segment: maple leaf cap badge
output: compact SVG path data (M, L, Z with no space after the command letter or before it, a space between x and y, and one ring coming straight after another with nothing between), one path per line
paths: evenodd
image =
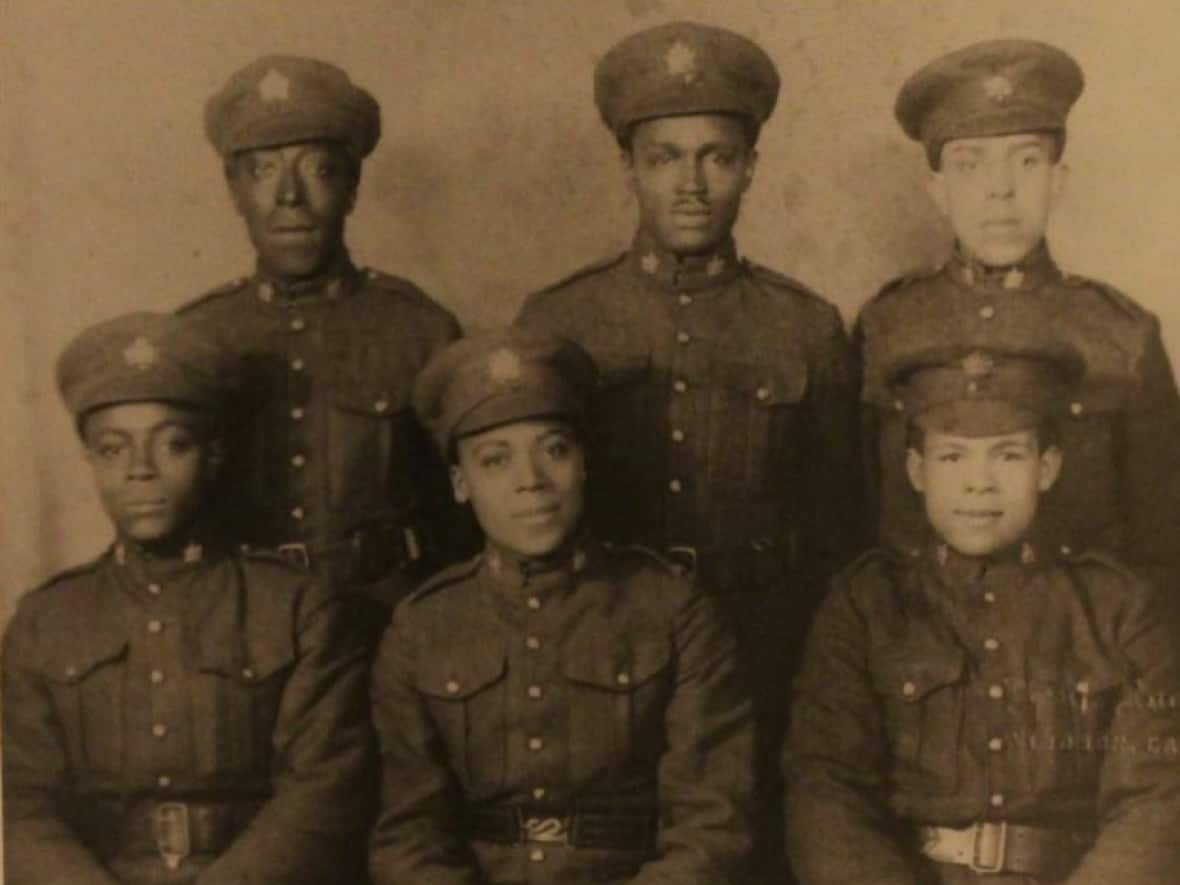
M997 73L987 78L983 83L983 87L986 94L993 102L1001 104L1007 101L1011 96L1014 90L1012 82L1005 76Z
M273 67L268 69L266 73L258 82L258 92L262 101L266 102L287 101L290 96L290 79Z
M522 363L518 354L513 350L506 348L500 348L491 354L488 360L487 367L489 378L499 384L509 384L519 380L522 375Z
M159 355L154 345L145 336L138 336L123 352L124 359L127 365L143 372L157 363Z
M678 40L669 47L664 57L669 74L674 77L682 77L686 83L691 83L697 78L699 73L697 67L696 50L682 40Z

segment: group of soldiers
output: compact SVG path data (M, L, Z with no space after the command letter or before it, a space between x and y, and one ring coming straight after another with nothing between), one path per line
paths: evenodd
M627 36L595 68L595 98L639 210L632 247L527 297L512 328L464 338L455 317L409 281L352 264L344 230L381 129L378 103L335 65L293 56L264 56L233 75L205 107L205 127L257 256L256 270L168 314L128 313L83 331L60 355L57 378L116 537L106 553L26 594L6 632L3 663L4 861L12 885L610 883L1166 883L1180 877L1180 626L1171 585L1180 563L1180 399L1155 317L1106 284L1061 272L1046 246L1046 225L1065 183L1066 116L1084 88L1081 68L1059 48L1020 39L978 43L930 62L902 85L894 111L905 133L924 147L933 199L956 235L944 265L891 282L863 308L850 339L834 306L795 280L740 257L732 233L781 84L771 57L743 35L680 21Z

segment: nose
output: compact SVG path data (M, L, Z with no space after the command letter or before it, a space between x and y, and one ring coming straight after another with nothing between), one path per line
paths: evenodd
M1005 161L998 161L989 165L987 172L987 183L989 196L1004 198L1011 196L1014 189L1014 177L1009 163Z
M277 199L280 204L289 205L296 205L302 202L303 196L303 183L297 169L290 167L286 167L282 171L278 186Z
M682 193L696 194L703 193L705 189L705 182L701 160L692 157L684 157L680 163L677 184L678 191Z
M966 466L965 487L966 491L973 493L989 492L995 488L995 476L991 460L987 458L978 458L970 461Z
M147 479L154 478L157 473L154 454L149 445L138 444L130 447L127 469L128 479Z
M517 461L515 479L517 489L521 491L540 489L547 484L547 476L538 459L532 456L521 458Z

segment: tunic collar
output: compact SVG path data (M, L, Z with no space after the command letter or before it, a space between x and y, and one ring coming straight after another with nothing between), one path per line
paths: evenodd
M961 285L969 289L984 291L1030 292L1042 288L1045 284L1062 278L1062 273L1052 259L1046 241L1042 241L1025 259L1015 264L999 267L990 267L965 254L961 247L957 244L946 266L947 272Z
M628 256L628 263L633 273L641 278L667 290L682 291L692 291L724 285L742 274L743 266L738 257L734 240L729 238L715 250L701 255L679 256L660 247L649 234L640 229L637 233Z
M540 557L524 557L489 542L485 551L482 569L492 584L510 592L524 590L535 593L554 588L571 588L575 582L575 578L585 570L589 561L589 551L584 541L579 539L546 556Z
M361 273L352 263L348 252L344 251L334 263L323 273L311 278L294 281L285 281L269 276L258 267L251 282L252 291L260 301L269 304L288 305L298 300L321 297L332 301L352 293Z
M1038 566L1042 560L1037 547L1030 539L986 556L971 556L959 552L939 538L928 543L924 549L916 548L911 554L923 560L928 569L944 584L955 588L1013 578Z

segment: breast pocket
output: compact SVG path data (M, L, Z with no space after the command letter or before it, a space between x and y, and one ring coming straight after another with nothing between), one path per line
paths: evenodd
M965 656L962 651L918 649L890 650L873 659L872 666L874 685L883 702L887 732L897 778L903 780L916 779L923 790L944 793L956 790L959 782L958 760L965 704Z
M1029 787L1038 792L1096 784L1103 756L1110 749L1109 742L1119 737L1110 733L1114 713L1122 694L1123 674L1109 662L1096 659L1088 662L1071 661L1060 667L1034 660L1029 663L1028 686L1028 717L1032 727L1028 743L1029 763L1027 767Z
M108 646L55 649L51 659L43 664L54 704L66 742L71 763L79 769L101 772L120 772L123 767L123 710L126 702L124 662L127 648L126 641Z
M281 643L276 647L253 649L216 649L200 652L193 693L194 713L194 755L198 773L249 772L264 773L270 770L274 734L286 686L296 660L293 643Z
M434 722L443 740L451 767L467 789L482 792L501 788L506 780L507 742L509 726L506 707L506 656L502 648L476 647L465 650L465 654L425 660L416 680L417 688L424 698Z
M409 378L383 381L375 377L361 383L338 380L332 392L329 422L327 477L329 501L334 509L364 510L370 507L379 507L394 491L394 469L404 461L405 424L414 420L409 407Z
M580 783L601 776L618 773L632 766L655 765L664 748L664 717L673 686L672 659L669 638L656 632L618 635L598 631L573 635L562 648L561 671L570 688L569 726L571 763L575 779Z

